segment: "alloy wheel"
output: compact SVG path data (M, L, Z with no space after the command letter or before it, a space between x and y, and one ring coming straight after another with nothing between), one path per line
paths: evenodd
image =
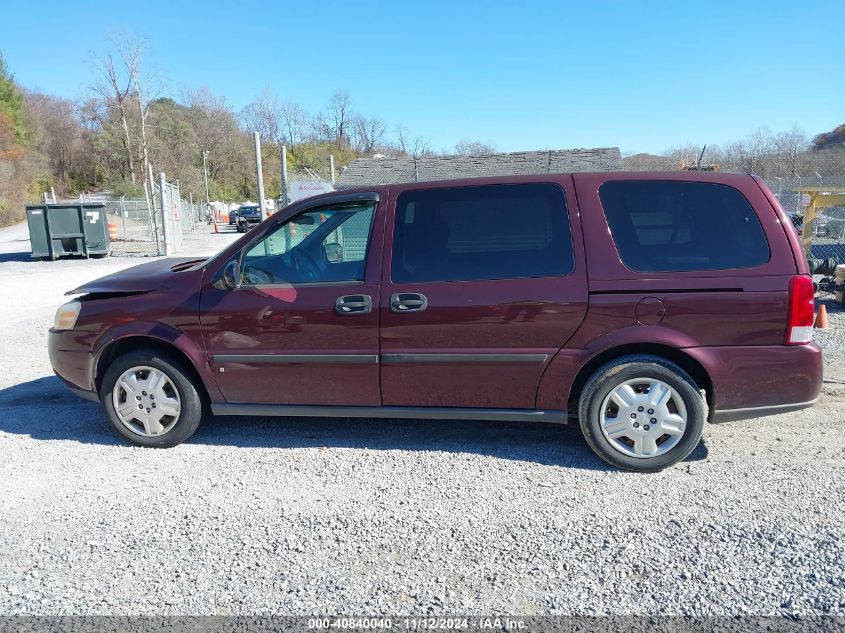
M162 371L156 368L147 366L136 366L125 371L117 380L112 391L112 400L115 412L121 423L135 434L146 437L155 437L163 435L172 429L178 421L181 409L181 402L179 394L172 380Z
M687 425L687 411L683 400L677 391L661 380L643 377L625 381L611 390L602 403L600 418L600 423L603 435L614 449L627 456L637 458L651 458L664 454L676 446L683 436Z

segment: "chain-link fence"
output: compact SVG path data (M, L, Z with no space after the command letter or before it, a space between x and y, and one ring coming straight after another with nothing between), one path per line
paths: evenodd
M822 175L811 180L781 177L766 178L767 183L792 221L800 237L805 256L814 272L820 274L832 274L837 264L845 264L845 173Z
M709 155L701 165L697 156L682 156L677 153L669 156L635 155L623 158L623 168L630 171L696 169L712 171L751 173L760 175L792 221L797 232L810 267L823 289L833 279L838 265L845 265L845 148L818 150L786 151L756 151L752 148L732 148Z
M111 250L114 255L152 256L165 255L165 230L161 205L161 193L156 185L152 213L147 200L121 198L104 200L111 233L117 238L111 240ZM203 219L202 205L190 202L180 197L178 187L172 183L166 183L166 191L165 198L170 218L168 228L171 238L174 253L178 254L182 247L182 232L194 230Z

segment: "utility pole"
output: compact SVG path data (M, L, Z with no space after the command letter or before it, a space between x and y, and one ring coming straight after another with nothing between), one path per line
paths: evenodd
M282 196L281 207L287 206L289 202L288 176L287 161L287 155L286 146L282 145L280 149L281 178L282 190Z
M335 173L335 165L334 156L330 154L329 158L330 166L330 174L331 182L332 186L334 186L336 178Z
M265 205L265 195L263 177L262 161L261 157L260 140L259 132L253 132L254 142L256 166L256 174L257 178L259 202L262 221L266 219L267 217Z

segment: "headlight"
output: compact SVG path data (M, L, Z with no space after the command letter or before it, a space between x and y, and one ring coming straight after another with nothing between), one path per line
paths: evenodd
M81 309L81 303L77 301L72 301L65 304L58 309L55 316L53 329L57 330L73 330Z

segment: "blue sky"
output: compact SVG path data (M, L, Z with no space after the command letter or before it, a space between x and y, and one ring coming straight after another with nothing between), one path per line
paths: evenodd
M624 151L659 151L688 143L723 143L741 138L761 125L780 132L796 124L812 135L845 122L845 58L841 28L845 15L845 1L685 2L438 1L310 1L282 2L145 0L141 3L47 1L34 4L3 2L0 48L17 80L26 87L72 98L82 97L92 80L91 53L104 50L108 33L131 32L148 39L153 63L166 81L166 92L177 99L184 89L207 86L239 110L268 85L282 98L300 102L310 113L323 108L336 88L349 91L355 110L376 115L429 139L433 149L451 148L461 137L489 142L502 151L617 145Z

